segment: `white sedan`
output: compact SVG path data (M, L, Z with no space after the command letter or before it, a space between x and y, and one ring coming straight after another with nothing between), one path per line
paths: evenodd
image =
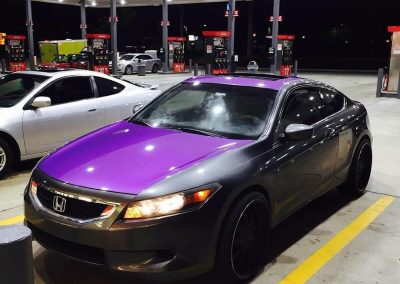
M11 170L13 165L20 161L41 157L61 145L76 138L106 125L132 116L134 112L150 102L159 95L160 91L150 86L135 84L95 72L80 70L73 70L69 71L47 72L26 71L14 73L0 78L0 177Z

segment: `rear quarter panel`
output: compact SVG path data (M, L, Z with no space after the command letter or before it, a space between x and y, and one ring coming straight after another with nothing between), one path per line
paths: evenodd
M160 94L160 90L151 90L134 86L135 85L125 84L126 88L119 94L113 95L107 97L99 98L104 105L106 112L106 124L108 124L133 116L133 107L137 104L142 103L140 104L146 105L154 99Z
M355 152L358 145L362 139L367 138L372 142L372 136L368 124L368 115L366 109L361 103L355 102L351 102L347 109L338 116L337 121L339 122L338 127L340 127L339 138L339 144L335 168L337 181L337 185L340 184L346 180L348 172L350 166Z

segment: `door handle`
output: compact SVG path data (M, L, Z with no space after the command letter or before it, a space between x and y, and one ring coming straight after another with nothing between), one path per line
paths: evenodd
M325 137L327 138L333 136L335 133L335 129L331 128L328 128L325 132Z
M96 109L92 109L88 110L88 112L94 112L98 110Z

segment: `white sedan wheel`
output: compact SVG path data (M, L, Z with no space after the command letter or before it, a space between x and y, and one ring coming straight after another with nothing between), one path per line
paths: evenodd
M0 145L0 171L1 173L4 169L6 165L7 161L7 156L5 151Z

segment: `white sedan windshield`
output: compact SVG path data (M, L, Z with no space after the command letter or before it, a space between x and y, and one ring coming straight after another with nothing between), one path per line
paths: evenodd
M12 74L0 78L0 107L12 107L20 101L30 92L39 85L47 79L47 77L43 76L23 74Z

